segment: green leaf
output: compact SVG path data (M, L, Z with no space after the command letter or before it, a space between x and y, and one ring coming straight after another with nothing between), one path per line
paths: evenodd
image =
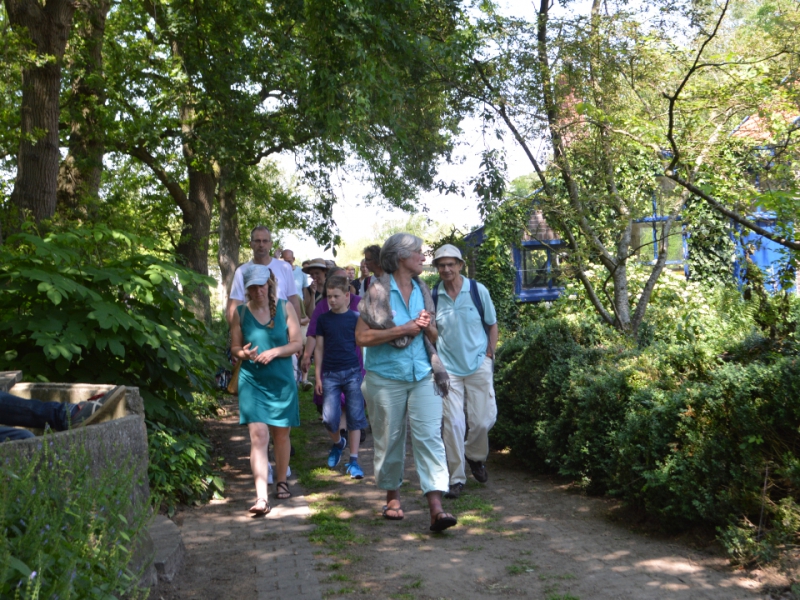
M124 359L125 355L125 348L116 338L112 338L108 340L108 344L109 348L114 355Z
M7 559L9 565L15 569L25 577L29 577L33 571L24 563L18 559L12 556L8 556Z

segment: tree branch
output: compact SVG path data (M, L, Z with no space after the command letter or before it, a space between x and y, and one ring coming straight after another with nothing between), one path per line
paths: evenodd
M705 201L716 210L734 221L756 233L782 246L796 251L800 251L800 243L785 238L777 235L761 227L734 211L727 208L712 196L690 182L673 173L666 176Z
M166 171L159 167L155 158L148 150L141 146L120 147L120 150L139 160L149 167L158 180L165 186L181 210L185 211L189 209L189 203L188 198L184 190L179 184L170 178Z
M726 0L712 33L708 35L698 51L693 64L679 85L674 94L670 95L664 94L669 101L668 116L668 128L667 135L673 154L672 159L668 167L668 171L673 171L679 160L679 151L674 137L675 115L675 106L679 96L691 77L699 68L699 62L706 47L711 40L715 37L724 18L729 5L730 0Z

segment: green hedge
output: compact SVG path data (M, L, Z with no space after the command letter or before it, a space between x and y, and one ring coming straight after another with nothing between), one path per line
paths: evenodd
M743 561L764 550L765 531L779 531L784 542L795 535L794 525L800 517L795 501L800 500L800 361L793 336L778 342L755 330L744 331L740 339L709 340L701 335L680 343L658 334L652 344L643 349L592 322L546 318L516 334L499 348L497 382L498 420L492 432L493 445L506 448L534 471L554 473L578 480L589 493L610 493L643 510L671 529L705 522L718 526L731 552ZM763 506L766 528L757 532ZM762 498L766 477L767 495Z

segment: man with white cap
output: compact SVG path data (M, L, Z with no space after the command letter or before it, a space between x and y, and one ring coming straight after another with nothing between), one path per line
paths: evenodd
M431 290L436 310L435 319L439 334L437 351L450 377L451 391L443 401L443 436L450 476L449 489L445 498L458 498L466 482L465 460L477 482L484 483L488 480L485 464L489 452L488 433L495 422L497 413L493 382L493 370L494 354L498 338L498 328L495 307L485 286L459 274L464 265L460 249L448 243L435 250L433 262L442 280Z

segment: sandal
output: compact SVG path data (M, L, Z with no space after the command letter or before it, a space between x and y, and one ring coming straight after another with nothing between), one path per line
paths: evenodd
M385 519L390 520L398 521L403 520L404 516L402 513L402 507L392 508L385 504L382 508L382 515ZM395 512L394 516L390 515L389 511Z
M293 496L289 490L288 483L285 481L281 481L276 483L276 498L282 500L287 499Z
M264 515L268 514L272 510L266 498L258 498L256 502L249 510L249 512L255 515Z
M441 532L448 528L457 524L457 518L450 514L443 511L438 513L434 518L434 522L430 526L430 530L434 532Z

